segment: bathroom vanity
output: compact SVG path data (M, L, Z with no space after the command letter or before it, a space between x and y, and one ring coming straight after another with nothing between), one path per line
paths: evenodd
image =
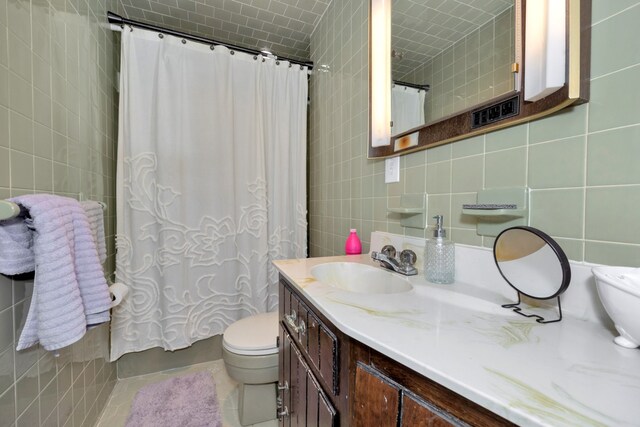
M410 282L410 290L396 293L372 294L345 291L316 280L311 272L316 265L339 262L346 262L378 267L367 255L275 261L280 273L280 371L282 426L305 425L339 426L504 425L637 425L640 415L640 349L622 349L611 342L615 334L597 307L589 266L572 265L574 276L572 286L563 297L564 319L559 323L539 324L501 307L513 297L513 292L501 279L488 251L481 248L457 247L456 259L461 260L472 255L473 260L464 270L456 270L458 280L452 285L432 285L419 276L401 279Z
M279 288L280 302L280 355L281 426L367 426L396 427L400 419L400 426L438 425L489 425L496 426L513 424L463 397L399 364L391 359L342 333L324 316L315 310L310 302L291 283L281 276Z

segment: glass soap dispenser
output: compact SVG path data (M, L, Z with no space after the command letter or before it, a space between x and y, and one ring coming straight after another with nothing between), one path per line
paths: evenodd
M446 239L446 231L443 227L443 215L438 215L433 217L436 221L433 238L427 240L425 250L425 275L427 280L433 283L444 284L449 284L454 282L455 274L455 248L454 243Z

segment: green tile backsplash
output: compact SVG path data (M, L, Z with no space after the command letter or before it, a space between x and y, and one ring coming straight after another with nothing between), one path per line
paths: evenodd
M109 206L106 221L108 255L107 270L113 271L114 252L115 196L113 184L108 183L115 179L115 154L117 127L117 106L116 77L119 36L105 28L107 10L118 11L117 0L75 0L71 1L21 0L0 0L0 198L35 192L53 193L75 197L81 192L89 199L105 201ZM103 408L115 382L116 365L108 362L109 328L107 324L93 329L79 342L60 351L59 358L37 347L18 352L15 348L20 326L31 299L33 284L31 280L12 280L0 274L0 426L93 426Z
M585 172L585 153L586 147L584 135L571 138L533 145L529 145L528 178L529 185L533 188L583 187Z
M461 204L475 199L475 191L492 186L525 185L531 188L531 224L555 236L572 260L640 267L640 235L637 223L640 210L640 173L637 164L640 153L640 63L639 49L640 31L636 23L640 17L640 2L628 0L612 2L594 0L592 26L592 73L590 102L536 121L404 156L401 163L401 186L384 184L384 160L367 160L368 67L367 63L368 1L334 0L312 37L312 61L330 66L331 72L314 74L311 79L310 162L310 255L315 256L341 254L349 228L357 227L368 251L369 232L397 230L408 235L428 236L428 231L400 228L397 218L385 215L383 207L395 202L400 187L406 192L421 192L424 187L429 194L429 217L439 213L453 217L446 220L451 226L450 235L455 242L490 247L494 239L477 236L473 219L461 218ZM339 178L333 168L345 161L358 162L361 168L351 167ZM446 75L454 77L455 51L438 64L451 63ZM347 178L350 184L346 190L337 192L336 187ZM349 200L349 210L338 208L334 202ZM469 78L483 67L482 62L477 70L470 70ZM350 16L347 22L338 16ZM341 153L351 153L347 159Z
M640 168L638 164L640 157L640 125L626 127L590 134L588 138L587 177L587 185L635 184L640 182Z

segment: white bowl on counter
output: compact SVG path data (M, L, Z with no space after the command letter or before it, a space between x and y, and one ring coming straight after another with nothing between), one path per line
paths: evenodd
M620 335L614 339L615 343L626 348L635 348L640 346L640 269L627 267L597 267L592 269L596 282L598 294L606 311L613 321L616 329Z

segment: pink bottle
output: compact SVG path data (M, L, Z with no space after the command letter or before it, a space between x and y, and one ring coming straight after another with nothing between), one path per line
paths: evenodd
M345 251L346 255L354 255L362 253L362 247L361 242L357 234L356 229L351 229L350 234L345 243Z

